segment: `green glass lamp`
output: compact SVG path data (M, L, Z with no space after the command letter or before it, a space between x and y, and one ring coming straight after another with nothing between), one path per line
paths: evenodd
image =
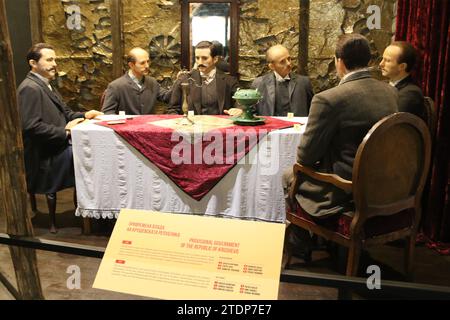
M257 89L238 89L232 98L236 100L238 103L244 107L243 113L238 117L234 119L234 123L240 125L261 125L265 123L265 118L255 117L256 110L255 105L263 98Z

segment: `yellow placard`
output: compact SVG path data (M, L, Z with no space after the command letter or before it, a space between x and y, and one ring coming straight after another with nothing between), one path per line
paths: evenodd
M163 213L148 211L124 209L120 214L107 247L95 280L93 287L103 289L144 296L165 299L187 300L194 299L277 299L285 228L285 224L211 217Z

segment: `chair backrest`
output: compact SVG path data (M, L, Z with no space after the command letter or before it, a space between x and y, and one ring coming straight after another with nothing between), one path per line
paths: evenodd
M356 213L361 219L355 224L361 224L369 217L394 214L406 209L415 208L418 213L415 217L420 218L420 201L429 166L431 149L429 132L424 122L416 116L403 112L388 116L377 122L367 134L358 148L353 168L353 195L355 203Z
M434 136L436 132L437 120L436 112L433 99L427 96L425 97L424 98L424 108L425 113L424 118L425 122L426 122L431 134L431 140L434 141Z

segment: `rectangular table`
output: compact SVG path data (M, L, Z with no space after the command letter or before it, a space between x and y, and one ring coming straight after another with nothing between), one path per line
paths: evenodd
M300 129L291 128L274 131L265 136L259 145L265 144L266 148L254 149L233 167L208 194L198 201L186 194L157 167L111 129L89 122L75 127L72 131L72 138L78 205L75 215L92 218L117 218L121 208L151 210L165 212L198 214L277 222L285 222L285 204L282 183L282 173L296 162L296 149L305 126ZM306 123L307 118L279 118L285 120Z

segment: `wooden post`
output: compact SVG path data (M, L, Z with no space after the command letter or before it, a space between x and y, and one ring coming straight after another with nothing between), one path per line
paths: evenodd
M122 9L122 0L111 0L111 22L112 44L112 49L113 73L114 79L118 78L122 76L124 72L123 68L124 64L124 43L123 38Z
M309 34L310 4L310 0L300 0L299 27L299 38L298 61L298 73L302 75L308 75L308 63L309 55L308 57L309 43Z
M0 114L2 114L2 123L0 130L0 179L1 197L3 201L2 209L6 215L7 227L7 233L16 235L33 236L33 230L30 217L27 211L27 195L24 169L22 136L16 96L15 77L13 66L12 52L6 16L5 0L0 0ZM35 250L21 247L9 247L14 266L19 292L22 299L44 299L43 295L38 270Z
M30 23L31 34L31 38L32 44L40 43L43 42L42 31L42 13L41 15L42 1L40 0L32 0L34 1L29 1Z

